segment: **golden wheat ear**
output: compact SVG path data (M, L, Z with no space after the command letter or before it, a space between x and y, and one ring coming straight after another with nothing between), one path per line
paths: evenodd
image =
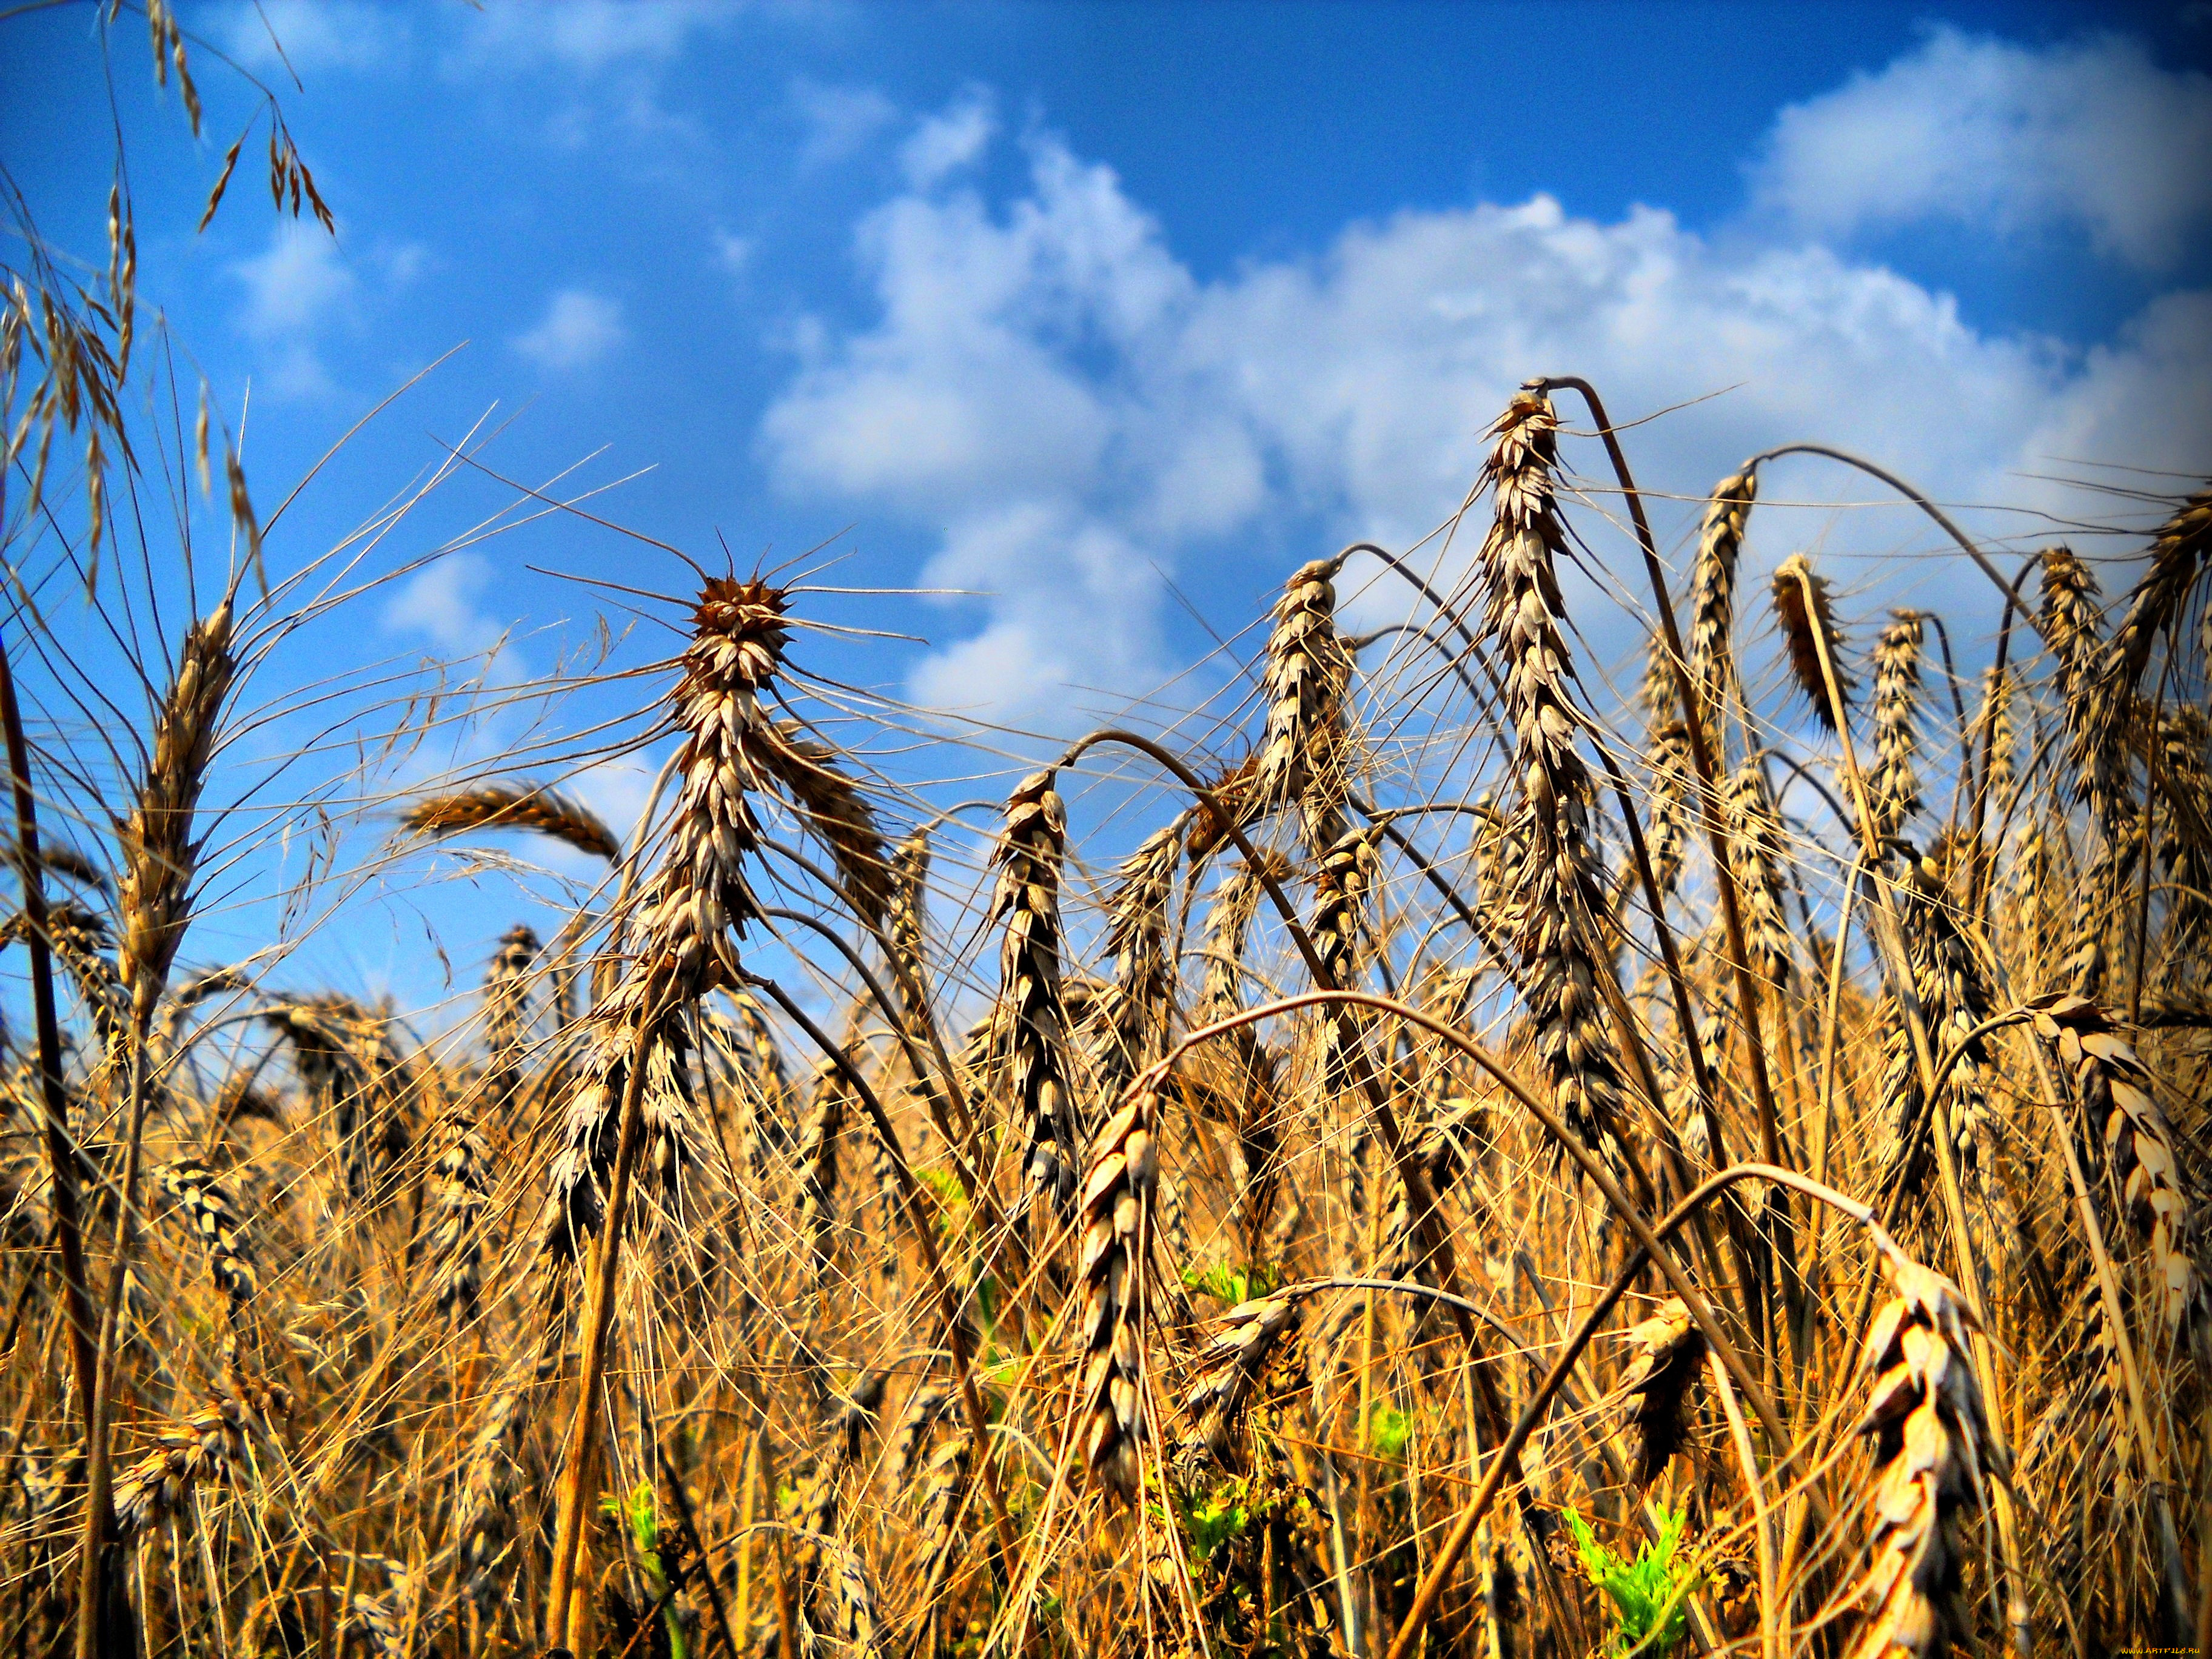
M990 912L993 922L1004 922L998 1014L1009 1046L1014 1104L1027 1139L1024 1164L1029 1181L1064 1212L1073 1202L1079 1158L1080 1127L1066 1070L1066 1014L1061 985L1060 883L1066 836L1065 809L1049 770L1024 778L1006 803L1001 840L993 856L1000 870Z
M1841 666L1842 635L1835 623L1826 580L1814 573L1803 553L1796 553L1782 561L1774 572L1771 586L1775 616L1782 631L1787 663L1795 685L1810 702L1821 725L1833 732L1838 713L1832 706L1822 667L1823 641L1830 661L1835 664L1838 686L1846 709L1853 686Z
M536 785L495 785L419 799L401 817L404 830L425 838L447 838L479 831L518 830L544 836L585 854L614 862L622 858L619 839L602 820L574 798Z
M1864 1367L1872 1376L1869 1400L1859 1427L1875 1440L1875 1472L1870 1498L1872 1559L1859 1592L1869 1609L1854 1652L1856 1659L1941 1655L1954 1642L1971 1642L1974 1624L1964 1603L1960 1569L1966 1542L1959 1534L1965 1514L1985 1503L1990 1479L2008 1474L2009 1457L1988 1420L1969 1349L1969 1334L1978 1325L1956 1285L1923 1267L1893 1254L1883 1263L1895 1294L1876 1314L1864 1346Z

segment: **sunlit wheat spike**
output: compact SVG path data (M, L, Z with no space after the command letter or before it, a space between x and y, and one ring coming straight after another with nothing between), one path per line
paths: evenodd
M990 920L1003 926L999 1010L1011 1063L1012 1102L1027 1142L1024 1163L1028 1180L1064 1210L1073 1200L1079 1158L1079 1128L1066 1071L1066 1025L1062 992L1059 891L1066 837L1065 810L1048 770L1026 777L1007 801L1001 841L993 855L998 872Z
M1826 645L1839 694L1847 709L1853 685L1844 667L1841 632L1835 623L1826 580L1813 572L1805 554L1794 553L1777 565L1771 582L1774 612L1784 638L1786 662L1796 689L1807 698L1821 726L1833 731L1837 714L1831 704L1821 663L1821 645Z
M526 1365L507 1377L493 1393L477 1419L460 1464L459 1487L449 1537L454 1559L463 1573L463 1591L480 1610L489 1609L505 1591L501 1571L507 1559L512 1531L513 1497L521 1480L516 1445L527 1426Z
M1631 1358L1617 1394L1630 1403L1626 1415L1638 1447L1638 1480L1647 1485L1656 1480L1684 1443L1690 1399L1702 1371L1706 1341L1680 1297L1670 1297L1649 1318L1631 1329L1627 1338Z
M1151 1254L1151 1211L1158 1174L1152 1123L1158 1097L1145 1090L1117 1112L1101 1132L1082 1194L1085 1226L1081 1274L1085 1298L1081 1343L1086 1358L1083 1393L1086 1460L1094 1478L1125 1503L1133 1499L1139 1485L1139 1449L1149 1437L1143 1402L1145 1304Z
M2160 720L2160 781L2169 803L2157 852L2157 867L2172 884L2153 979L2162 994L2148 1004L2176 1008L2195 992L2189 985L2212 941L2212 720L2198 709L2184 708L2169 710Z
M857 1551L848 1545L837 1551L835 1570L835 1607L837 1631L848 1645L852 1659L871 1659L878 1651L878 1625L875 1600L864 1565Z
M1218 770L1206 791L1221 810L1203 801L1192 810L1186 835L1185 852L1194 872L1230 836L1231 824L1241 829L1252 822L1260 810L1259 787L1261 752L1255 750L1235 764Z
M1221 1326L1194 1361L1184 1409L1193 1425L1193 1444L1225 1467L1233 1461L1235 1439L1254 1393L1282 1338L1297 1328L1302 1305L1298 1298L1280 1293L1242 1303L1224 1316Z
M106 924L97 915L72 901L50 904L46 927L47 945L68 976L99 1044L100 1065L118 1068L126 1064L131 1006L127 987L108 952L111 942ZM0 925L0 945L17 942L27 937L30 922L24 913L18 910Z
M1102 1003L1097 1067L1098 1092L1107 1103L1115 1102L1137 1072L1157 1056L1172 1016L1173 980L1165 947L1170 907L1188 819L1185 814L1147 837L1121 866L1107 904L1105 947L1112 963L1112 975Z
M2204 1347L2212 1335L2212 1303L2197 1261L2206 1248L2180 1167L2179 1144L2166 1115L2154 1097L2152 1076L2110 1018L2097 1006L2075 995L2057 995L2032 1001L2037 1031L2054 1045L2073 1077L2092 1123L2100 1115L2104 1154L2122 1191L2123 1209L2149 1253L2152 1273L2169 1330Z
M891 853L891 879L887 935L895 960L896 991L909 1028L919 1032L927 1022L927 948L928 889L931 849L927 828L918 827L897 843Z
M409 1634L417 1618L415 1604L421 1589L416 1577L405 1563L388 1556L375 1555L361 1558L362 1564L384 1575L387 1586L379 1595L356 1592L347 1613L348 1626L360 1632L369 1650L386 1659L401 1659L408 1650Z
M244 1243L234 1204L217 1176L198 1158L185 1158L157 1166L154 1172L155 1185L179 1211L209 1255L212 1278L228 1299L234 1313L252 1304L259 1281L252 1255Z
M2128 722L2118 649L2104 642L2098 586L2088 568L2063 547L2052 547L2041 555L2042 619L2056 672L2075 799L2088 809L2093 829L2075 902L2070 908L2068 969L2074 994L2093 998L2099 994L2106 964L2106 933L2122 908L2118 896L2130 885L2141 836L2133 810Z
M1218 883L1203 923L1205 962L1198 1001L1192 1016L1194 1024L1210 1024L1234 1014L1243 1007L1244 963L1248 934L1264 891L1261 869L1239 861ZM1288 859L1264 849L1260 855L1269 875L1279 884L1289 879L1291 872Z
M2013 787L2018 757L2019 735L2016 717L2018 676L2009 668L2001 671L1993 666L1984 672L1982 703L1977 712L1975 730L1987 726L1988 735L1985 761L1990 798L1993 804L2002 803Z
M1692 754L1687 728L1681 718L1674 676L1662 641L1656 636L1648 642L1642 696L1646 726L1645 764L1649 807L1647 848L1656 885L1662 896L1672 895L1678 888L1689 841L1688 806L1692 791Z
M355 1199L368 1198L410 1145L412 1136L405 1115L410 1085L407 1066L392 1046L386 1019L341 996L329 994L270 1006L260 1017L290 1042L298 1073L320 1111L328 1112L346 1188Z
M492 1109L501 1110L511 1104L521 1085L529 1014L530 977L542 950L537 935L527 925L518 924L503 935L487 969L483 993L487 1059L485 1081Z
M1368 896L1376 879L1378 865L1375 845L1379 831L1368 828L1347 832L1326 849L1317 862L1314 876L1315 907L1308 927L1316 952L1333 982L1340 988L1358 988ZM1341 1003L1330 1003L1321 1010L1322 1085L1333 1094L1347 1089L1352 1080L1350 1054L1362 1027L1357 1011Z
M491 1153L473 1118L465 1112L455 1112L447 1128L445 1144L432 1170L430 1180L431 1224L430 1255L435 1277L435 1300L440 1309L459 1323L473 1320L479 1311L482 1281L483 1223L491 1179Z
M549 788L526 783L489 785L419 800L403 814L402 823L408 831L427 837L444 838L483 830L520 830L544 836L588 855L616 862L623 855L619 840L604 821L573 797Z
M1726 850L1742 902L1745 943L1759 970L1771 984L1787 985L1794 969L1792 935L1784 908L1790 857L1787 837L1760 763L1750 759L1729 775L1723 799L1729 830Z
M1340 556L1309 562L1292 574L1274 606L1262 685L1267 720L1248 804L1256 811L1300 810L1310 848L1317 854L1340 838L1348 760L1349 732L1346 702L1353 662L1335 627L1334 579L1344 563Z
M1984 1502L1988 1480L2009 1469L2008 1454L1989 1423L1968 1351L1974 1319L1955 1285L1922 1266L1893 1254L1883 1264L1896 1295L1876 1315L1865 1344L1863 1365L1872 1376L1870 1399L1859 1426L1875 1438L1875 1475L1869 1498L1871 1565L1859 1592L1868 1608L1854 1659L1919 1658L1945 1653L1954 1641L1971 1640L1973 1626L1960 1598L1960 1566L1966 1541L1959 1534L1963 1514Z
M951 1569L961 1553L963 1539L957 1524L971 1464L972 1439L965 1434L953 1435L939 1444L931 1457L923 1485L921 1537L924 1547L924 1605L933 1604Z
M771 727L775 741L762 745L762 759L797 805L806 823L830 852L843 896L855 915L872 930L882 928L891 901L892 873L890 857L868 799L836 764L836 750L808 737L793 722L777 721Z
M118 971L131 1000L134 1030L143 1035L148 1029L187 924L200 843L194 835L197 808L212 756L217 721L234 676L228 599L188 630L174 678L163 701L155 727L153 751L132 814L118 833L118 912L120 919Z
M128 1466L116 1483L113 1498L118 1536L128 1540L179 1512L197 1487L212 1481L235 1479L248 1462L250 1437L271 1431L270 1418L289 1415L293 1401L286 1389L240 1385L191 1419L159 1432L153 1447Z
M2112 635L2106 672L2116 683L2105 689L2103 695L2113 707L2124 706L2142 683L2156 640L2179 617L2200 571L2212 554L2212 489L2203 489L2189 495L2159 529L2151 544L2148 565L2129 595L2127 608Z
M1549 1075L1555 1102L1570 1127L1592 1148L1600 1146L1616 1116L1620 1085L1602 1026L1595 976L1612 969L1600 957L1592 903L1603 902L1592 825L1593 791L1576 742L1583 721L1570 702L1572 670L1553 559L1565 544L1553 501L1557 420L1549 398L1522 392L1494 423L1482 477L1492 489L1494 518L1480 556L1486 586L1486 617L1503 658L1522 810L1514 820L1529 850L1519 879L1519 951L1528 976L1525 992L1536 1027L1536 1050Z
M1959 1169L1972 1191L1985 1198L1991 1194L1996 1127L1988 1094L1996 1074L1986 1033L1976 1034L1994 1011L1993 994L1979 954L1963 929L1955 885L1933 858L1919 858L1910 866L1909 878L1898 887L1898 911L1923 1010L1931 1024L1931 1037L1947 1054L1957 1048L1960 1056L1945 1080L1952 1115Z
M1872 713L1876 747L1876 763L1866 782L1874 835L1885 839L1895 836L1921 805L1915 757L1918 742L1924 625L1919 612L1898 611L1879 637L1873 653L1875 684Z
M1717 758L1720 752L1723 708L1735 687L1736 669L1732 643L1738 563L1757 488L1756 470L1749 464L1717 485L1705 507L1692 578L1692 612L1688 666ZM1666 704L1680 718L1672 667L1662 663ZM1654 641L1653 657L1663 658L1663 647Z
M623 976L591 1016L578 1085L569 1104L539 1235L545 1253L566 1261L601 1223L604 1182L614 1160L617 1115L633 1063L647 1067L641 1097L644 1124L653 1137L653 1168L665 1187L676 1180L694 1136L686 1010L714 990L744 984L735 940L760 913L744 866L759 850L759 830L748 795L774 773L769 753L782 750L762 695L780 671L788 632L783 592L760 581L710 578L693 609L693 635L681 658L682 676L671 697L672 716L685 735L676 758L682 783L666 830L661 863L642 895L637 946L623 959Z

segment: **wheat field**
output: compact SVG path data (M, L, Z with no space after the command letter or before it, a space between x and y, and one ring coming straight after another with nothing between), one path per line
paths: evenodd
M459 851L525 915L480 969L480 994L429 1018L304 981L283 942L215 958L202 916L286 815L237 783L278 691L261 671L365 584L364 542L272 571L240 464L200 418L133 426L129 304L42 313L17 286L0 353L15 473L0 503L14 571L37 538L48 438L93 443L69 499L86 528L61 562L112 617L157 618L170 592L106 498L125 432L179 495L228 493L233 547L194 556L190 618L115 630L135 686L79 660L82 626L17 584L0 636L11 792L0 1285L0 1653L28 1655L1218 1656L1244 1659L2212 1651L2212 1260L2204 1219L2212 926L2212 493L2170 480L2124 492L2142 535L2002 552L1972 539L1899 475L1790 433L1713 487L1690 545L1662 549L1597 392L1577 379L1530 380L1496 417L1481 472L1419 550L1358 545L1300 564L1223 652L1223 690L1023 758L823 673L823 641L867 623L855 595L699 552L645 556L673 651L573 675L628 701L615 748L674 750L635 827L596 817L569 786L606 733L557 730L408 788L337 789L323 806L376 842L360 863L311 856L290 900L337 929L364 884L421 882ZM1743 557L1765 480L1787 460L1917 501L1972 599L1955 613L1859 611L1810 556ZM355 688L398 750L512 687ZM1613 699L1566 603L1587 563L1644 642ZM1407 618L1364 635L1340 623L1352 583ZM271 183L325 211L287 137ZM554 845L597 874L549 885L532 866Z

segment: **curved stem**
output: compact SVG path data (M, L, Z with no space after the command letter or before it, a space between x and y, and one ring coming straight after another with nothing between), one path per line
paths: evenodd
M1588 404L1628 505L1674 673L1699 788L1699 812L1705 820L1742 1024L1762 1155L1768 1163L1781 1165L1785 1160L1765 1048L1761 990L1746 944L1742 902L1729 852L1719 782L1719 763L1713 752L1698 690L1692 682L1654 538L1626 459L1599 396L1588 382L1576 376L1545 377L1526 383L1530 391L1559 386L1576 391ZM1787 1323L1793 1333L1801 1327L1803 1291L1798 1279L1791 1215L1787 1202L1774 1206L1773 1237L1783 1273Z
M1796 1172L1759 1163L1732 1166L1710 1177L1647 1233L1603 1294L1592 1305L1532 1395L1432 1563L1388 1652L1388 1659L1407 1659L1503 1480L1507 1451L1517 1452L1540 1420L1551 1400L1566 1381L1591 1340L1650 1261L1658 1243L1678 1231L1701 1206L1741 1180L1759 1179L1795 1190L1842 1212L1868 1228L1878 1249L1894 1255L1897 1248L1864 1205ZM1729 1375L1757 1407L1737 1366L1729 1365ZM1728 1351L1715 1350L1725 1361Z
M2014 583L2008 583L1988 556L1938 507L1913 484L1871 460L1834 447L1802 441L1771 448L1751 459L1746 468L1754 471L1766 461L1799 453L1824 457L1859 470L1890 486L1921 509L1957 544L2005 596L2008 614L2016 612L2040 638L2045 638L2039 621L2021 603Z

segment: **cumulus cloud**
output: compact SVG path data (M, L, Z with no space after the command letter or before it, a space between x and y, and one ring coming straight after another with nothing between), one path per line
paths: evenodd
M504 631L501 623L478 607L477 599L491 584L494 570L490 562L482 555L462 551L426 565L401 585L384 609L382 622L390 631L422 635L444 653L471 653L489 650L499 643Z
M262 348L263 361L270 366L262 381L264 388L284 395L309 397L328 391L331 382L314 345L317 334L330 323L348 314L360 286L332 238L313 224L288 220L278 222L264 252L233 264L229 271L245 289L245 301L237 319L240 328Z
M717 0L658 0L648 5L629 0L488 0L467 32L464 55L475 65L510 70L551 66L590 75L626 64L664 62L674 58L696 33L726 25L732 9Z
M2139 40L2109 35L2043 49L1936 27L1917 52L1780 113L1754 183L1760 198L1822 235L1945 219L2005 234L2055 225L2086 228L2099 249L2145 267L2166 266L2212 215L2212 173L2202 159L2212 151L2212 76L2160 68Z
M888 97L874 88L828 85L802 77L793 82L789 90L790 103L804 131L799 158L805 166L824 166L856 154L897 118L897 108Z
M406 18L388 8L348 0L248 0L217 12L212 30L229 55L248 68L260 72L292 70L301 74L336 70L369 70L390 65L405 52L410 37Z
M1071 683L1139 692L1161 674L1159 563L1249 572L1255 599L1281 576L1285 557L1270 527L1407 545L1456 507L1480 463L1484 428L1519 381L1539 373L1579 373L1600 385L1618 422L1701 398L1639 428L1631 444L1647 489L1677 498L1671 527L1686 530L1697 498L1746 454L1792 437L1818 437L1899 465L1944 501L2081 507L2042 475L2061 457L2187 471L2211 428L2212 295L2170 294L2112 340L2089 347L1975 328L1947 295L1815 243L1764 241L1742 227L1716 241L1650 208L1608 222L1571 215L1550 198L1401 215L1347 229L1319 258L1254 264L1214 283L1198 282L1112 173L1045 135L1027 139L1027 181L1006 201L910 166L916 186L869 214L856 240L878 308L870 325L841 334L820 321L795 331L800 362L762 424L762 444L781 486L798 496L861 502L942 535L924 582L988 592L982 619L923 661L909 688L923 702L1065 724ZM1924 526L1891 511L1802 513L1762 508L1765 533L1817 538L1832 556L1924 548ZM1796 461L1770 486L1774 498L1866 500L1863 484ZM1985 513L1973 522L2000 539L2042 526ZM1886 559L1909 582L1926 566Z
M987 88L972 87L964 90L945 110L925 118L901 149L901 166L910 185L924 191L979 159L997 130L995 100Z
M580 368L599 362L624 338L622 308L618 301L583 289L571 289L554 294L542 319L535 327L514 337L511 343L517 352L547 369L562 371Z

